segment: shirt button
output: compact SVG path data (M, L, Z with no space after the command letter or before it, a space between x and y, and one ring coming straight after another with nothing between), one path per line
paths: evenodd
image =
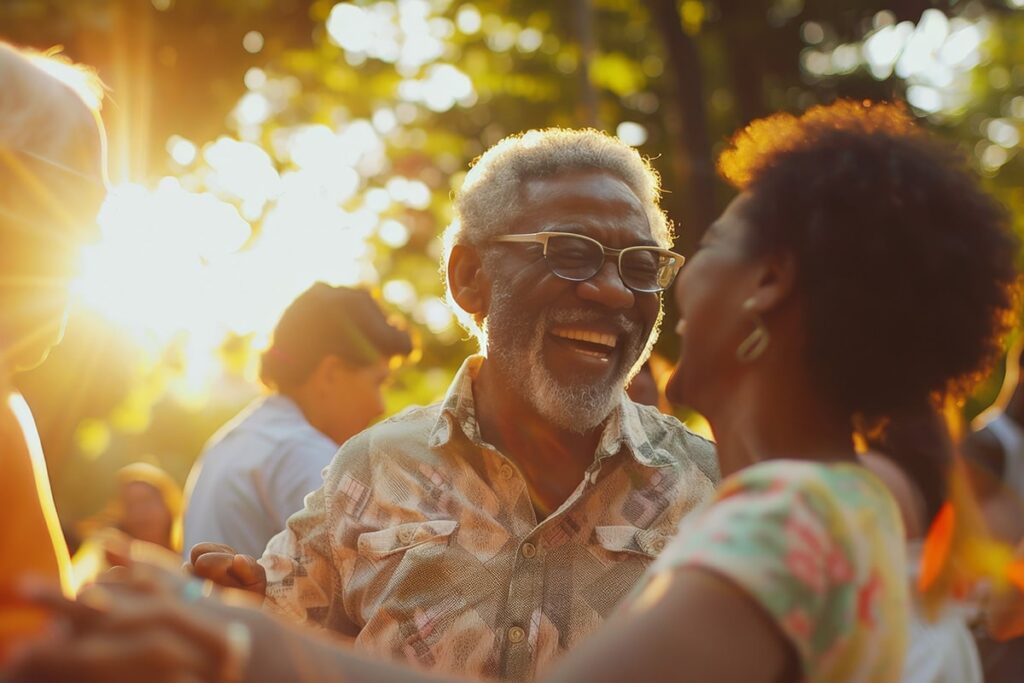
M398 537L400 542L404 544L408 543L412 540L413 534L412 530L408 529L403 529L399 531Z
M537 551L536 546L528 542L523 544L521 548L521 552L523 556L528 559L533 559L536 555Z
M653 549L658 553L662 552L667 542L663 539L659 539L653 543Z
M509 641L514 644L520 643L524 640L525 636L525 632L522 628L517 626L514 626L509 629L508 634Z
M502 479L507 480L512 479L514 475L514 471L512 466L507 463L503 463L500 467L499 471Z

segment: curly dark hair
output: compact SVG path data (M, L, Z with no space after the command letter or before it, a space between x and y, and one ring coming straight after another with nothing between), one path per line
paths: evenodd
M945 393L966 391L1001 351L1001 338L1013 322L1017 299L1016 243L1006 211L982 189L959 153L917 127L902 105L840 101L810 109L802 115L778 114L754 122L737 134L719 160L719 172L733 185L751 195L747 217L755 227L746 246L752 254L784 249L794 253L805 314L808 363L821 388L844 409L869 418L889 415Z

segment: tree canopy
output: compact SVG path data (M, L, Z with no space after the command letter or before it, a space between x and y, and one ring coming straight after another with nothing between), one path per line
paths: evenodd
M889 0L568 0L559 4L534 0L378 0L336 3L329 0L20 0L0 5L4 38L44 49L60 43L71 58L94 65L111 90L104 114L111 135L114 188L101 216L103 239L86 254L77 311L65 343L42 368L21 377L21 385L37 413L62 509L77 518L100 505L111 470L131 460L151 459L181 478L214 429L254 394L257 356L283 307L314 280L370 286L418 329L421 354L400 370L388 397L390 410L437 399L461 360L474 348L446 308L438 266L440 234L450 218L449 197L474 158L506 134L545 126L591 126L610 131L653 159L668 191L664 200L685 254L730 196L714 172L715 154L733 130L759 115L844 97L906 100L914 113L959 144L1019 222L1024 211L1020 133L1024 115L1024 0ZM974 413L993 396L991 383L967 409ZM666 334L658 350L674 357L675 339ZM73 390L60 380L76 372Z

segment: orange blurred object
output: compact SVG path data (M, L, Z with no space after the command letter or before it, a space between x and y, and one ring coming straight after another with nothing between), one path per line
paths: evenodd
M966 466L960 458L956 458L951 469L948 499L933 522L924 543L918 584L926 614L935 616L948 597L963 598L982 580L998 588L1012 582L1024 590L1024 561L1014 559L1014 550L1010 545L995 538L988 529L977 501L970 487Z
M1024 560L1019 560L1012 563L1011 564L1007 571L1007 577L1011 583L1015 585L1018 590L1024 592Z
M932 588L940 576L950 553L955 525L955 514L951 503L945 502L936 516L925 540L921 560L921 568L918 580L918 590L925 593Z

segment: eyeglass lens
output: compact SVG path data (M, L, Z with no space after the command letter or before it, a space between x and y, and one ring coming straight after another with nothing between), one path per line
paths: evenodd
M572 236L553 236L548 239L546 257L550 268L555 275L572 281L584 281L596 275L604 262L604 254L600 245L588 239ZM663 290L671 276L672 260L655 248L630 248L622 253L620 262L620 276L627 287L642 292L654 292Z

